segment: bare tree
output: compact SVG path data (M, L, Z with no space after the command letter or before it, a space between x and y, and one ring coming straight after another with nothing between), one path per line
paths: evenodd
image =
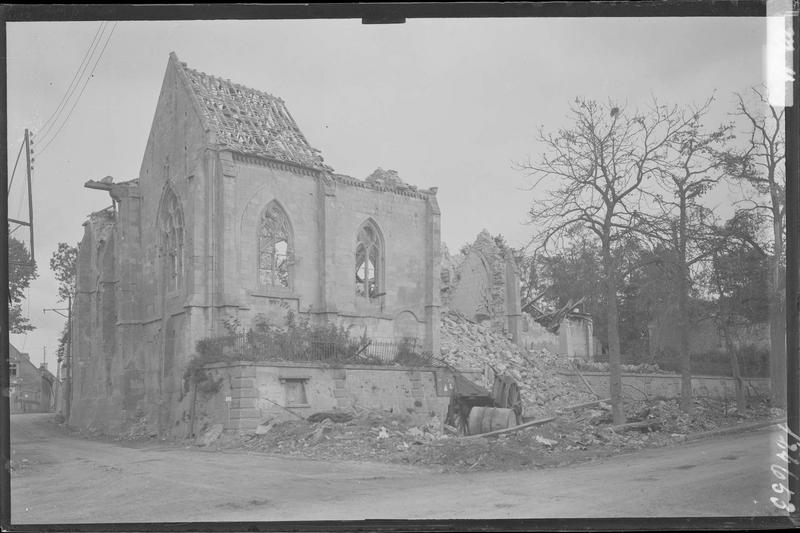
M636 230L642 194L641 188L645 180L652 179L663 165L662 152L676 136L690 129L691 117L687 118L678 108L660 105L654 100L643 113L631 113L612 103L602 105L592 101L577 99L571 109L572 126L552 134L539 133L539 139L546 149L539 163L529 162L517 165L534 177L534 189L550 181L554 186L547 190L544 199L535 201L529 212L530 222L542 228L534 238L543 249L562 240L571 228L578 225L589 229L600 242L607 303L607 325L609 349L610 384L613 422L617 425L625 422L621 391L621 362L619 328L617 260L615 254L616 246Z
M665 146L665 155L657 172L660 189L666 194L654 193L652 197L659 208L658 216L649 217L640 229L644 230L648 236L658 241L668 252L663 256L671 265L676 306L675 310L679 326L679 344L678 349L681 372L681 410L691 414L693 410L689 341L691 325L689 307L689 301L692 284L691 270L699 262L711 256L716 242L713 238L713 212L701 203L701 198L722 179L725 159L722 151L725 141L731 138L732 125L724 125L711 132L704 131L702 122L714 98L700 106L682 111L688 120L686 128L676 133Z
M785 265L784 255L786 220L785 183L785 150L784 109L770 105L765 92L752 87L753 98L748 102L739 93L736 115L742 117L748 128L748 146L733 169L734 177L751 185L756 193L748 202L749 206L740 210L764 215L770 220L772 237L771 249L762 249L770 260L769 288L770 296L769 316L770 332L770 370L772 403L777 406L784 406L786 399L786 386Z

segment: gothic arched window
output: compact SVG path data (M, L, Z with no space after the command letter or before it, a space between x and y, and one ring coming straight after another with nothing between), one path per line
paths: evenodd
M169 188L165 194L162 206L162 236L166 262L165 267L167 286L169 290L177 290L183 287L184 261L184 227L183 214L177 196Z
M290 273L289 268L291 261L292 249L290 224L286 215L280 205L273 201L263 211L260 219L258 233L258 285L269 287L290 287Z
M364 297L373 298L380 296L383 292L382 284L383 256L383 247L380 233L373 221L366 221L359 230L356 247L355 275L356 295Z

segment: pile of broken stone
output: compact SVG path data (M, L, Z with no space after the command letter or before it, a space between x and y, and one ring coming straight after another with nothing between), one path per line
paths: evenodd
M596 401L597 397L563 374L574 372L571 362L563 356L545 351L530 352L515 345L508 336L495 331L487 324L476 324L453 312L444 311L442 317L440 361L456 369L484 371L478 383L491 391L495 373L512 377L519 386L525 419L557 418L550 423L489 438L457 438L437 416L422 424L402 414L354 407L352 412L317 413L305 420L266 421L254 435L244 436L243 447L265 452L322 459L357 459L419 464L466 471L545 467L646 447L666 445L683 440L688 434L765 416L762 408L750 409L748 413L734 413L728 403L707 399L695 399L695 415L683 414L676 399L627 402L628 427L612 425L610 404L599 402L568 411L563 408Z
M656 363L642 363L640 364L621 364L620 366L622 373L669 373L663 370ZM579 370L590 372L609 372L609 362L579 361L577 364Z
M444 311L441 318L441 360L458 370L479 370L483 372L483 382L477 383L491 391L495 375L506 375L515 380L519 387L523 405L523 416L540 418L549 415L562 408L599 399L583 387L575 384L563 374L573 372L572 364L565 356L553 354L546 350L531 352L515 344L509 336L493 330L488 322L477 324L452 311Z

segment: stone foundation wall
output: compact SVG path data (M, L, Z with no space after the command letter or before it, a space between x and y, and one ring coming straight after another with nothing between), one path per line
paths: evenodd
M206 366L213 380L221 380L221 386L215 394L205 397L198 396L196 408L195 433L199 433L203 427L215 423L222 423L225 429L243 433L254 431L257 425L266 420L290 420L296 418L292 413L304 418L316 412L360 408L390 411L407 415L422 422L434 415L445 418L453 383L453 372L445 368L426 367L416 368L391 366L357 365L326 366L318 363L282 362L263 363L218 363ZM473 373L465 373L469 379L476 379Z
M680 397L680 374L622 374L622 391L624 397L635 399L653 398L659 396L670 398ZM735 399L735 381L732 377L716 376L692 376L692 383L693 395L700 397L709 397L722 400L727 399ZM610 397L609 374L604 372L581 372L596 393L602 397ZM752 395L756 394L766 396L769 390L769 380L765 378L743 378L747 394ZM577 374L571 373L564 373L568 378L578 385L585 387Z

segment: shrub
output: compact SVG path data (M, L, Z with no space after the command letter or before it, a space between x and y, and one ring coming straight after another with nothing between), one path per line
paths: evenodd
M232 318L226 319L225 324L228 335L203 339L197 343L195 356L190 359L184 374L184 389L186 393L194 383L200 391L212 393L218 390L221 380L214 382L204 369L205 365L220 362L251 361L314 361L333 364L352 363L381 365L388 364L378 355L382 350L385 355L393 353L395 363L407 366L431 366L432 354L416 352L416 340L412 338L402 339L399 343L373 342L365 333L355 340L350 334L351 328L333 324L311 326L308 317L297 319L294 313L289 312L285 326L281 328L271 325L265 319L258 320L252 328L244 332L238 319Z

